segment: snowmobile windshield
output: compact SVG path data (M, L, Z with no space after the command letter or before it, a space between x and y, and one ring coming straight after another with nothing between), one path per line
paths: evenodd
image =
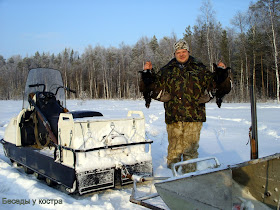
M36 69L31 69L29 72L26 82L23 101L23 108L28 108L29 106L28 97L30 93L43 92L51 92L56 95L56 100L60 101L61 105L65 107L66 104L65 91L62 78L60 71L52 69L42 68L38 68Z

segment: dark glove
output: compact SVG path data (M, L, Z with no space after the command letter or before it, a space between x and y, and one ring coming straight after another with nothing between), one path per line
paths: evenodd
M212 95L211 91L209 91L205 90L204 94L199 98L198 103L200 104L204 104L209 102L209 101L213 99L213 95Z
M163 89L159 88L155 88L152 92L151 97L156 100L163 102L169 102L167 101L171 100L171 95Z

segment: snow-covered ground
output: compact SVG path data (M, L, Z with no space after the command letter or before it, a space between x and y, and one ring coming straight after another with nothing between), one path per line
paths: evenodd
M145 209L143 207L130 203L129 199L131 192L131 185L121 189L108 190L83 196L70 196L58 189L49 187L42 181L38 180L32 175L25 174L21 168L12 166L9 160L5 157L2 146L0 144L0 209L76 209ZM199 157L216 156L222 165L228 165L242 162L250 159L250 144L248 144L248 134L251 123L250 103L241 103L223 104L220 110L214 102L207 104L207 122L204 123L201 135L199 151ZM124 117L129 110L140 110L144 112L146 123L146 137L154 141L152 145L152 151L154 174L156 176L172 176L171 171L166 167L167 139L166 126L164 120L164 112L163 105L159 102L153 101L150 108L146 110L143 100L72 100L67 103L68 110L91 110L98 111L109 117ZM272 103L262 103L257 105L258 120L259 154L260 157L278 153L280 146L280 131L279 127L280 121L279 114L280 108L280 104ZM3 138L5 129L11 117L17 115L21 109L22 101L0 101L0 138Z

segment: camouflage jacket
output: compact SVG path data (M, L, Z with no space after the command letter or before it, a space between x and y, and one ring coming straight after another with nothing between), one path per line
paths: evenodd
M205 104L199 104L198 100L204 94L206 90L211 91L214 86L213 75L203 64L198 62L191 55L187 62L183 65L178 62L175 58L173 59L157 73L157 87L171 94L171 100L167 102L164 102L165 114L165 122L169 124L180 121L187 122L206 122L206 117Z

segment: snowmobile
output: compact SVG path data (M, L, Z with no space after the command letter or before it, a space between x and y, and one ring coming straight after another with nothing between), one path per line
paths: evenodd
M122 186L133 182L129 177L130 174L152 176L153 172L152 165L151 147L152 141L145 138L145 120L142 111L129 111L127 117L121 118L112 118L104 116L102 113L94 111L69 111L66 107L66 91L71 92L75 92L64 86L61 74L57 69L37 68L29 71L24 92L22 109L18 115L11 119L5 130L4 138L0 140L3 145L5 155L13 162L23 167L26 173L34 173L37 178L45 178L48 185L57 183L65 187L70 194L76 192L82 194L114 187L118 184Z

